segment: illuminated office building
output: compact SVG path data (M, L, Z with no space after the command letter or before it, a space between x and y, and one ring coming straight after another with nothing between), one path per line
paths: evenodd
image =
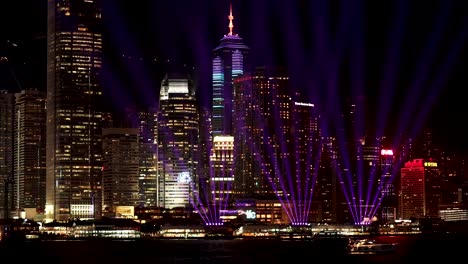
M157 159L156 155L157 153L157 110L152 108L146 112L139 112L138 115L139 137L139 174L139 205L145 207L150 207L157 206L157 163L156 165Z
M15 116L14 157L15 162L14 171L14 178L17 183L16 192L16 209L25 209L29 208L36 209L36 213L43 213L45 206L46 175L45 170L45 166L46 158L45 154L46 142L46 109L45 94L34 89L29 90L25 90L15 94L16 98L15 107Z
M442 176L436 162L430 161L426 161L423 159L415 159L405 163L405 166L401 170L401 198L400 202L401 218L406 219L418 219L424 217L439 217L439 207L441 204L441 188Z
M198 185L198 177L197 173L198 163L197 159L198 150L199 117L196 105L195 90L191 79L188 75L172 74L166 75L162 81L160 93L158 120L158 196L159 206L171 209L177 207L183 207L190 206L197 191Z
M139 132L139 170L138 174L139 184L139 207L154 207L158 205L157 198L157 111L158 111L157 107L150 107L144 111L138 110L135 105L126 108L125 113L125 120L121 120L123 127L131 128L137 128Z
M291 147L295 145L291 143L291 98L287 93L289 80L281 68L257 67L255 71L236 79L234 83L236 96L235 101L234 121L236 125L234 129L235 149L235 174L234 191L237 197L253 197L273 199L278 195L282 196L287 194L281 188L273 190L268 179L271 177L275 185L278 183L277 175L289 175L293 173L286 168L294 169L294 155L290 155Z
M215 211L217 206L222 206L217 208L218 210L222 207L226 208L232 197L234 177L233 171L234 151L234 136L216 136L214 139L210 157L211 169L213 172L210 178L210 183L212 198L211 203L215 206Z
M103 215L109 217L115 217L119 206L138 206L140 201L139 192L139 134L138 128L103 128L103 154L102 158L103 164L102 175L103 211Z
M321 202L312 198L317 186L318 175L320 158L321 154L320 142L321 134L319 128L319 115L316 105L307 101L300 95L296 93L291 103L292 111L292 144L293 146L291 154L295 162L290 165L294 168L292 174L297 185L296 206L301 210L306 211L310 209L307 222L318 222L323 220Z
M395 157L394 158L393 150L389 149L382 149L381 152L380 171L381 176L380 181L381 199L380 203L381 209L381 218L384 223L394 223L396 219L397 200L395 187L394 180L393 170Z
M46 153L47 157L46 168L46 219L62 221L74 218L86 219L99 218L101 214L101 169L102 141L100 100L102 95L99 80L100 72L102 65L102 45L101 13L100 0L48 0L48 35L47 46L48 50L47 73L47 142Z

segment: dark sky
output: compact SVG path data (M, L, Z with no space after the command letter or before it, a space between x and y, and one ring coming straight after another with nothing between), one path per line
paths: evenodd
M462 139L468 132L465 128L468 114L464 90L468 88L467 72L468 68L468 0L389 0L385 1L341 0L232 0L234 16L234 32L239 34L251 48L250 59L252 66L279 65L287 67L292 86L308 96L311 101L321 105L323 111L334 112L337 101L350 95L363 95L369 96L375 125L383 130L417 132L426 123L434 127L435 136L450 149L462 151L468 150L468 138ZM106 54L104 70L106 98L116 107L133 103L148 105L157 100L161 76L168 64L188 67L195 71L198 85L198 96L202 104L210 105L210 91L211 51L228 31L229 0L189 0L167 1L145 0L104 0L103 11ZM34 33L46 31L46 0L8 1L10 8L4 7L6 1L2 1L0 38L31 39ZM31 55L34 65L40 65L46 50L40 55ZM39 74L34 77L40 87L45 87L45 79Z

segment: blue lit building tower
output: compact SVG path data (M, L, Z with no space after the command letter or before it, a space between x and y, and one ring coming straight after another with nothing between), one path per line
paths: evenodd
M221 208L225 208L232 198L230 194L232 193L234 178L234 136L233 125L234 97L234 79L243 74L246 70L246 58L250 48L244 44L243 39L233 32L233 24L232 5L230 6L229 23L229 33L222 38L219 44L212 52L212 87L213 91L212 102L212 117L211 121L212 129L211 134L212 148L210 152L210 170L214 172L210 177L210 187L212 196L210 201L213 207L213 214L219 215L217 211Z
M249 47L244 44L243 39L233 32L233 23L232 6L231 6L229 18L229 33L222 38L218 46L212 52L213 57L212 66L212 87L213 91L212 114L212 136L227 135L232 135L233 117L233 79L245 72L246 68L246 57L249 51Z

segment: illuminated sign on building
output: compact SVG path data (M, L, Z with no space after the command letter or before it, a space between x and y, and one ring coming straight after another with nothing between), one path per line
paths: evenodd
M246 210L239 210L239 215L245 215L246 217L246 219L256 219L256 212L250 209Z
M381 151L381 155L393 155L393 151L389 149L382 149Z
M309 103L295 102L294 103L295 105L302 106L314 107L314 104Z
M424 162L424 167L437 167L437 163L435 162Z

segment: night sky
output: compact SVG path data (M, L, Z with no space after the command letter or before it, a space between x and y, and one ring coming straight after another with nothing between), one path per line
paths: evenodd
M420 126L427 124L433 127L436 138L448 150L468 152L468 130L465 126L468 115L464 93L468 86L468 0L427 0L423 1L401 0L375 1L347 0L232 0L234 16L234 29L251 49L250 60L252 66L271 65L286 67L293 87L307 96L312 102L323 105L323 111L334 111L334 103L351 95L366 95L373 103L370 108L377 127L386 131L420 131ZM103 72L104 90L108 104L117 109L129 104L150 105L157 100L161 78L166 70L189 68L195 73L200 103L209 106L211 94L210 81L211 51L228 31L229 0L189 0L167 1L145 0L104 0L103 12L106 55ZM10 39L22 43L30 69L17 72L22 76L31 76L26 85L45 89L45 46L46 16L46 0L25 0L21 1L1 1L0 40ZM1 76L7 76L3 66Z

